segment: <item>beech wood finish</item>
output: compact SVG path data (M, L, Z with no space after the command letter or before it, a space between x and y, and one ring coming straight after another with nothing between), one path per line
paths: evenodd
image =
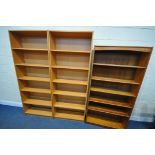
M91 32L79 31L75 32L63 31L22 31L11 31L9 32L12 51L14 62L22 100L25 114L30 114L48 116L67 119L72 119L80 121L84 121L87 101L87 96L88 92L91 60L92 52L92 41L93 33Z
M23 109L26 114L39 115L56 118L71 119L95 124L111 128L126 128L129 119L144 76L145 71L147 67L152 50L152 48L146 47L111 46L95 46L94 52L92 52L92 44L93 32L77 31L72 32L68 31L34 31L19 30L15 31L9 31L12 53L21 97L23 105Z

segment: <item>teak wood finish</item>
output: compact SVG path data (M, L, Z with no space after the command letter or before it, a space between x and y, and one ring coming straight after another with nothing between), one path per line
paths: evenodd
M151 53L152 48L143 47L111 46L95 46L94 52L92 52L92 44L93 32L81 31L51 31L17 30L15 31L9 31L12 53L22 101L23 105L23 109L26 114L30 114L46 116L56 118L71 119L95 124L112 128L125 128L129 119L145 73Z
M47 116L84 121L85 116L88 92L91 60L92 52L92 42L93 32L83 31L37 31L22 31L9 31L11 47L20 91L24 112L27 114L31 114Z
M89 101L87 107L86 122L106 127L113 128L126 128L134 106L140 87L142 83L143 79L150 57L152 51L152 47L139 47L117 46L95 46L92 63L92 68L89 95Z

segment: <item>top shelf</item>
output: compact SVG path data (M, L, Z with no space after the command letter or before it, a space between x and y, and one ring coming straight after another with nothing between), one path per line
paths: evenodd
M12 48L12 50L22 51L20 52L25 51L36 51L47 52L48 50L48 49L34 48Z
M86 54L90 54L90 51L86 51L72 50L50 50L53 52L66 53L75 53Z
M127 51L128 53L128 51L135 52L142 52L151 53L152 49L152 47L138 47L134 46L136 47L132 46L133 47L129 46L95 46L95 51L109 51L107 50L116 51L123 51L123 52Z

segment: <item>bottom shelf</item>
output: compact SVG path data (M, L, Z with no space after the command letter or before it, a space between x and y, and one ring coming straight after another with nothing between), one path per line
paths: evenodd
M51 101L44 100L32 99L25 99L23 102L24 104L35 105L41 106L52 107L52 105Z
M76 110L80 110L84 111L85 109L85 105L81 104L70 103L62 102L56 102L54 106L58 108L71 109Z
M107 127L120 129L124 128L124 127L123 123L119 122L116 122L111 120L98 118L91 116L87 116L86 122L98 125Z
M63 113L56 112L55 115L56 119L57 118L69 119L74 120L83 121L84 120L84 116L82 115L73 114Z
M24 112L27 114L38 115L45 116L52 117L52 111L41 110L35 109L30 109L32 108L28 109Z

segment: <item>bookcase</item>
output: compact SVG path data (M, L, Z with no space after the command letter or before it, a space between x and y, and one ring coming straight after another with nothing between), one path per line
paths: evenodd
M23 31L18 30L16 31L9 31L11 45L13 58L19 86L20 93L23 105L24 112L27 114L31 114L40 115L59 118L72 119L82 121L84 121L86 109L87 98L88 94L89 80L92 50L92 40L93 32L77 31L41 31L29 30Z
M95 46L93 53L92 50L92 46L93 32L89 31L59 31L25 30L17 30L13 31L9 31L10 41L13 58L18 82L21 97L23 105L23 109L26 114L30 114L46 116L54 118L70 119L98 125L111 128L126 128L136 100L150 57L152 50L150 47L138 47L116 46Z
M86 122L95 124L106 127L113 128L126 128L138 94L149 60L153 48L146 47L142 47L112 46L95 46L93 57L92 66L91 80L90 84L89 99L87 110Z
M47 116L52 116L52 99L50 81L50 65L49 58L48 39L48 35L47 31L11 31L9 32L10 36L10 40L14 62L17 77L24 111L27 114L33 114Z
M88 87L90 71L91 60L92 44L92 32L67 32L53 31L49 33L49 41L51 60L50 59L51 65L51 72L52 94L53 117L58 118L72 119L77 120L84 121L85 116L85 112L87 101Z

